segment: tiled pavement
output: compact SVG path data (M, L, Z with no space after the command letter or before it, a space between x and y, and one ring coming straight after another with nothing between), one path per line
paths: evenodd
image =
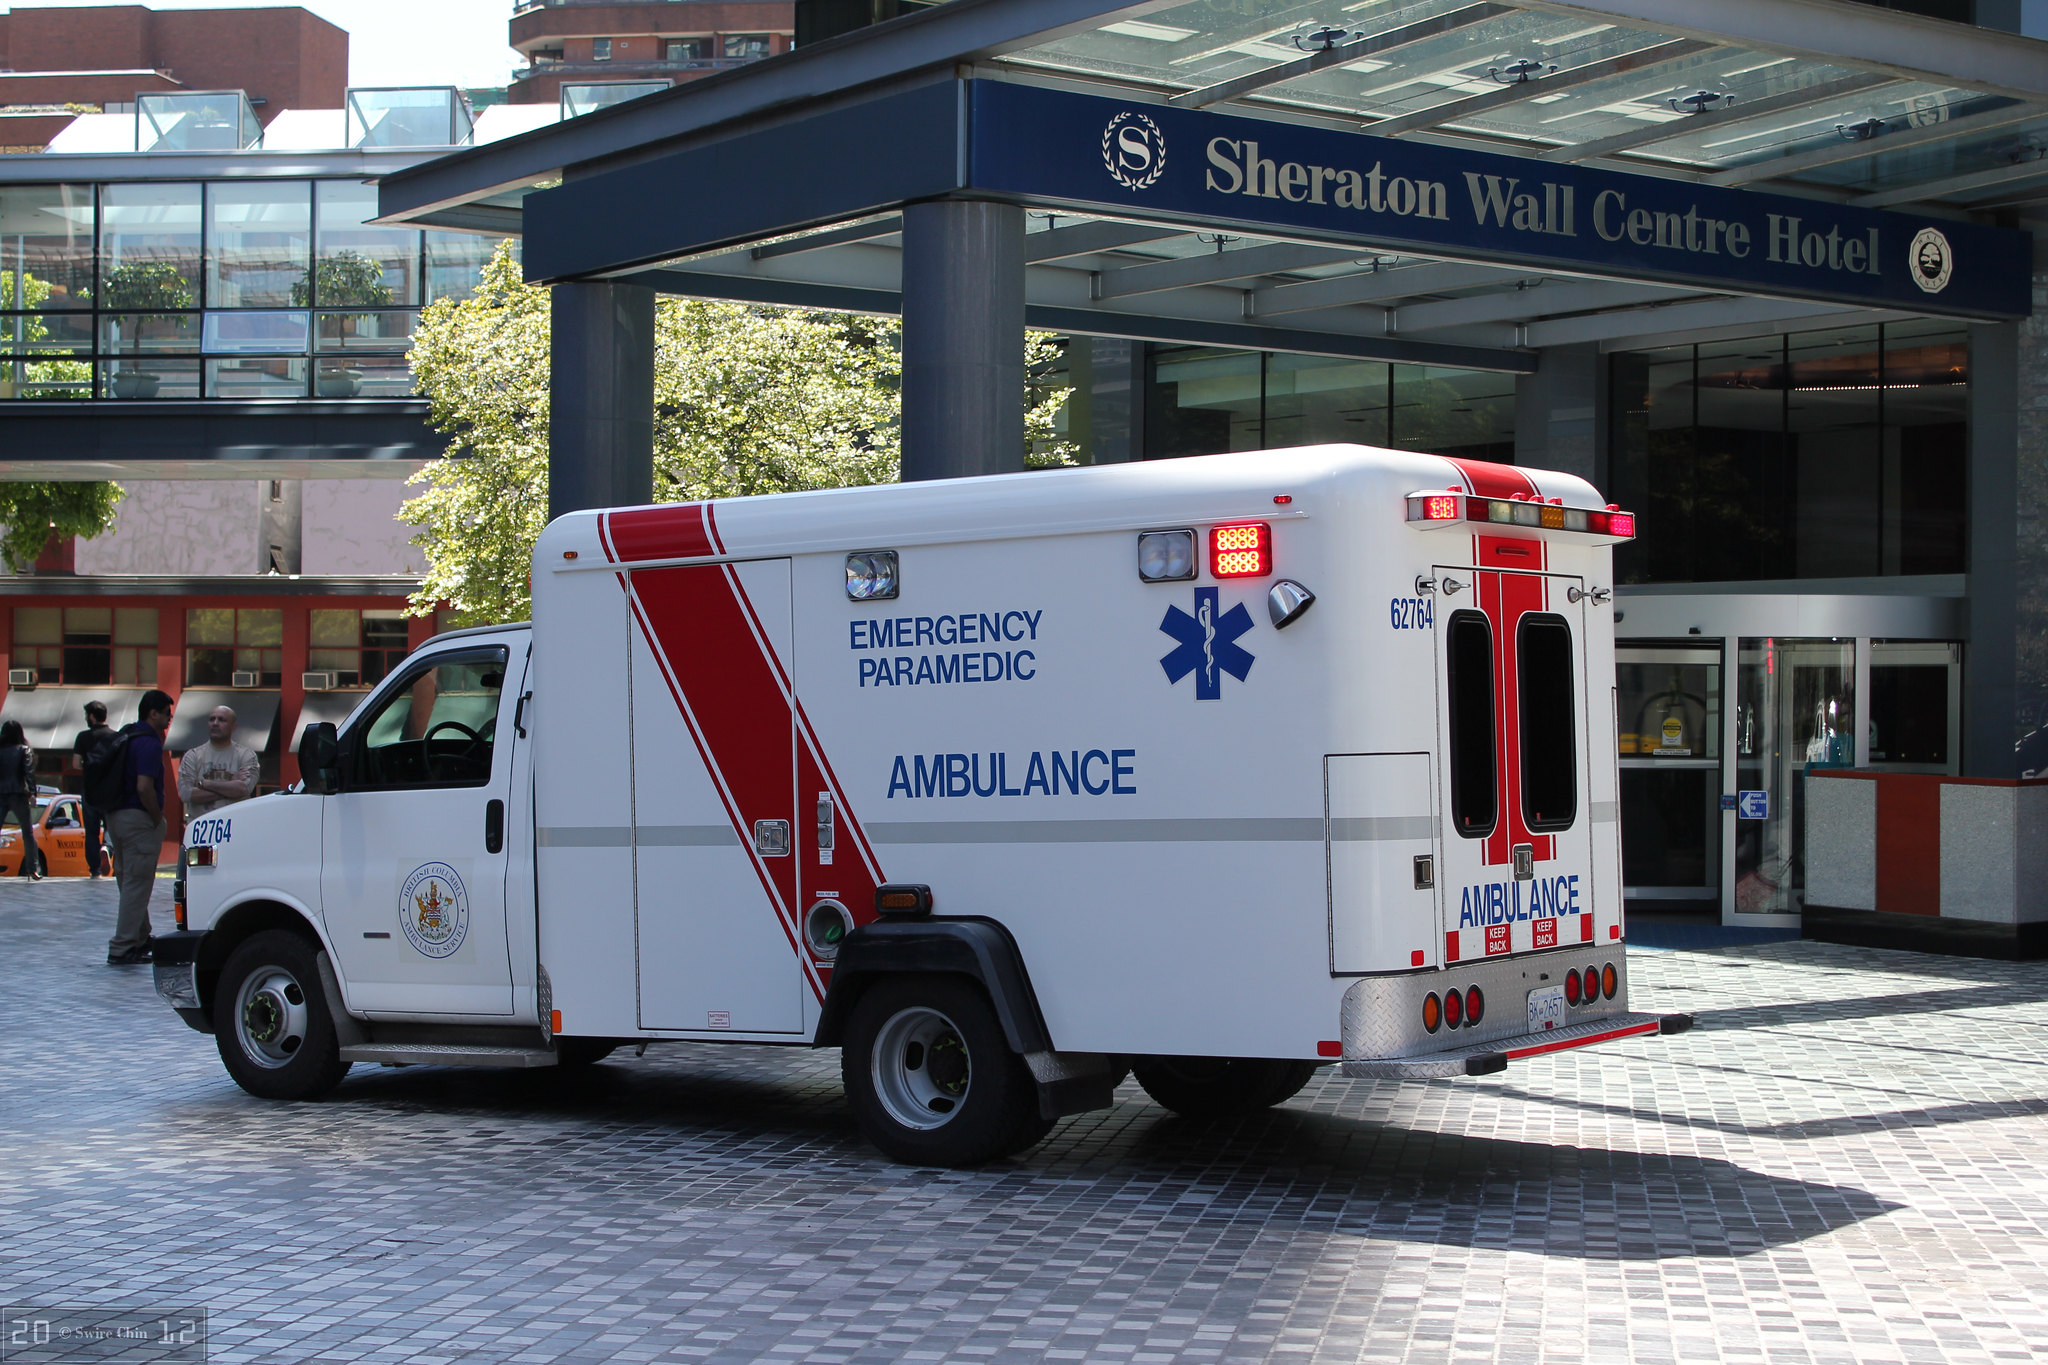
M2007 965L1785 943L1637 956L1637 1004L1699 1013L1695 1033L1525 1063L1485 1080L1392 1085L1322 1077L1287 1106L1249 1121L1203 1124L1172 1118L1128 1085L1114 1110L1070 1120L1024 1158L973 1173L907 1169L885 1163L853 1133L830 1052L679 1047L607 1064L588 1077L358 1068L330 1101L297 1107L256 1102L232 1086L204 1039L155 1002L147 971L100 965L113 911L110 887L0 884L0 1302L209 1306L215 1361L1248 1361L1970 1362L2048 1357L2048 964Z

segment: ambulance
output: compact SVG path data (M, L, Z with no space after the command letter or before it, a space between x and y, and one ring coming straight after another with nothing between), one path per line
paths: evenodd
M185 836L177 932L155 941L156 987L252 1095L305 1100L334 1088L354 1063L586 1067L619 1046L671 1041L836 1047L858 1125L892 1159L964 1166L1024 1150L1066 1115L1107 1106L1126 1075L1184 1115L1236 1114L1283 1102L1326 1065L1353 1079L1482 1076L1526 1057L1688 1027L1689 1018L1630 1010L1617 824L1611 548L1634 535L1634 519L1573 475L1356 446L1324 447L577 513L551 523L533 552L533 623L442 633L382 680L343 723L308 725L299 743L300 785L194 822Z

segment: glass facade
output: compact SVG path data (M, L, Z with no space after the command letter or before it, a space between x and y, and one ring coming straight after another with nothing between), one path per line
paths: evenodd
M499 239L475 235L367 226L376 208L376 188L356 180L246 179L212 182L0 187L0 399L400 398L413 393L406 357L420 307L437 299L468 297Z
M1147 351L1143 456L1156 458L1346 442L1509 462L1513 460L1515 375L1325 357L1192 347L1152 346Z
M1623 583L1707 582L1962 573L1966 559L1968 347L1964 325L1939 319L1676 347L1612 356L1610 497L1639 513L1639 538L1617 552L1617 573Z

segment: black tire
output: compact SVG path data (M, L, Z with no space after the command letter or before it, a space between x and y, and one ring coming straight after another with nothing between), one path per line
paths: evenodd
M1133 1062L1133 1074L1148 1095L1163 1107L1190 1118L1209 1118L1248 1114L1280 1104L1300 1091L1317 1069L1317 1063L1295 1060L1198 1057L1150 1057Z
M906 1164L953 1167L971 1166L1020 1151L1041 1139L1053 1125L1040 1117L1036 1084L1023 1058L1011 1051L994 1011L979 988L963 977L919 975L887 979L868 990L850 1016L842 1050L842 1081L861 1130L887 1157Z
M315 1098L334 1088L350 1068L341 1058L329 1006L320 982L315 947L300 935L286 930L268 930L253 936L233 950L219 976L213 1007L217 1047L229 1075L248 1093L265 1099L304 1100Z
M558 1070L569 1071L586 1069L602 1061L612 1053L618 1045L614 1040L580 1037L556 1037L553 1042Z
M49 865L46 853L39 849L37 855L37 875L46 878L49 874Z

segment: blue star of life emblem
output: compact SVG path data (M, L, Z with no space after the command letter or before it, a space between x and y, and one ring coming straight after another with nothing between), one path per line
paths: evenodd
M1226 672L1241 682L1245 681L1255 656L1234 642L1253 627L1252 617L1242 602L1219 614L1219 589L1212 587L1195 588L1196 613L1192 616L1177 606L1169 606L1159 629L1179 642L1160 662L1171 684L1177 683L1190 672L1196 673L1196 700L1216 700L1221 698L1220 674Z

